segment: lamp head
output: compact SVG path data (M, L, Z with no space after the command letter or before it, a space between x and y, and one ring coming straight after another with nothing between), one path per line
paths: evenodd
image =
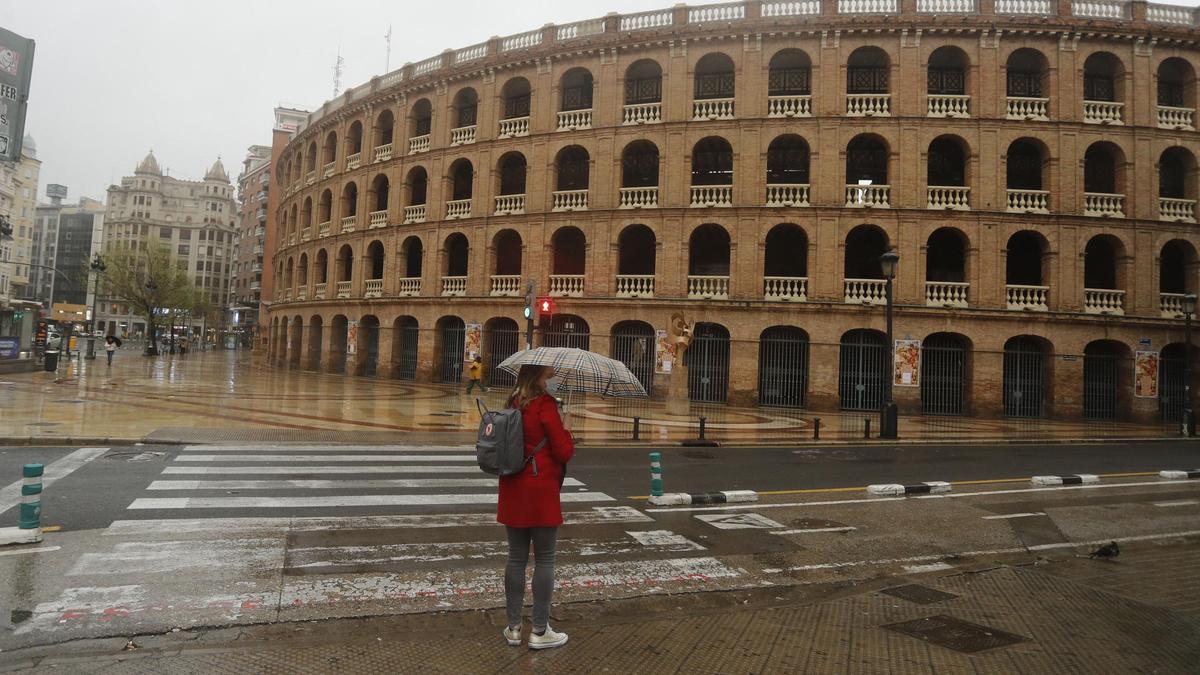
M1184 295L1183 302L1183 310L1186 315L1193 315L1196 309L1197 295L1192 293Z
M895 277L896 270L900 256L894 249L888 251L881 255L880 260L882 270L884 277L890 279Z

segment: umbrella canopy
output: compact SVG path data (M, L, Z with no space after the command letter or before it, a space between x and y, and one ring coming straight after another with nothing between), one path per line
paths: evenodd
M553 347L542 347L517 352L499 364L499 368L516 374L523 365L536 365L552 367L557 372L565 374L564 383L571 392L589 392L618 397L646 397L647 393L640 382L624 363L595 353L575 348Z

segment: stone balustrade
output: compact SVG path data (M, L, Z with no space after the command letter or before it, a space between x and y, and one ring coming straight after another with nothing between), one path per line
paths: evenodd
M345 299L351 297L351 293L352 281L338 281L336 284L336 299Z
M881 305L886 304L886 281L882 279L852 279L846 278L844 282L844 302L848 304Z
M926 305L932 307L965 308L969 306L968 301L969 283L963 282L949 282L927 281L925 285Z
M1157 126L1161 128L1179 130L1186 130L1190 131L1195 130L1194 122L1195 112L1194 108L1162 106L1157 106Z
M318 224L318 236L323 238L330 236L331 232L331 221L325 221Z
M467 199L451 200L446 202L446 213L445 220L451 220L471 217L472 203L472 199L468 198Z
M1193 199L1184 199L1159 197L1159 219L1169 221L1194 223L1196 220L1196 206L1197 200Z
M728 299L729 295L730 279L729 275L687 275L687 291L689 299Z
M399 286L397 295L401 297L415 297L420 295L422 280L420 277L405 277L399 279Z
M489 294L496 297L517 297L521 295L521 275L492 275L490 278L491 284Z
M917 12L929 14L966 14L976 12L978 8L976 0L917 0Z
M530 118L527 116L500 120L498 139L527 136L529 132Z
M734 119L734 98L721 98L719 99L703 99L693 101L693 120L697 121Z
M513 195L499 195L495 197L495 215L517 215L525 213L525 194L515 194Z
M364 298L368 299L375 298L381 298L383 294L383 279L367 279L364 283Z
M1012 120L1037 121L1049 121L1049 99L1041 97L1025 97L1007 96L1006 101L1006 118Z
M585 280L586 275L571 275L551 274L549 278L549 283L550 295L558 297L582 297L584 294Z
M1181 293L1165 293L1160 293L1160 315L1164 318L1183 318L1185 314L1184 309L1184 300L1187 294Z
M656 123L662 123L662 102L654 102L652 103L630 104L623 106L623 114L622 125L630 125Z
M287 237L287 245L295 245L297 242L297 234L294 232L290 232Z
M287 302L291 300L292 296L292 288L284 288L279 292L280 301Z
M415 205L404 207L404 224L422 223L426 222L426 204Z
M431 146L431 134L423 134L425 135L416 136L409 139L409 150L408 154L411 155L428 151Z
M393 155L393 147L392 143L387 143L374 148L374 162L381 162L391 160Z
M927 208L938 210L970 210L970 188L961 186L927 186Z
M305 286L299 286L296 290L295 297L296 301L306 301L308 297L308 288Z
M477 125L468 125L470 126L459 127L451 130L451 138L450 145L453 147L475 143Z
M745 18L745 4L741 2L728 2L724 3L688 7L687 20L689 24L695 23L724 22L737 20Z
M345 167L347 171L350 171L358 168L361 164L361 152L357 152L346 156L345 161Z
M565 111L561 111L557 113L557 120L556 131L572 131L577 130L590 129L592 125L592 109L588 109Z
M1122 115L1124 104L1119 102L1087 101L1083 102L1083 122L1093 124L1100 124L1123 125Z
M588 189L576 190L554 191L552 195L552 211L558 212L587 210L588 206Z
M731 185L717 185L713 186L691 186L690 207L732 207L732 195L733 191Z
M316 180L316 171L309 171L306 175L306 186L310 186L314 184Z
M1007 199L1007 211L1011 212L1049 214L1049 191L1039 190L1006 189Z
M313 231L311 226L305 226L301 231L301 241L304 242L311 240Z
M461 297L466 295L467 276L441 276L442 284L441 295L445 297Z
M1072 14L1077 17L1116 20L1128 19L1130 15L1129 0L1072 0Z
M821 14L821 0L763 0L761 7L761 13L764 18L797 16L816 16Z
M313 291L313 296L315 300L323 300L326 298L327 288L327 283L324 282L314 284Z
M837 0L837 12L840 14L890 14L899 12L899 0Z
M847 207L874 207L885 208L890 207L890 185L866 185L848 184L845 191Z
M616 277L616 293L617 297L627 297L631 298L642 297L653 297L655 286L655 275L624 275L618 274Z
M890 116L890 94L846 94L846 115L851 117Z
M764 276L764 299L771 301L784 301L807 302L808 277L790 277Z
M1123 207L1124 199L1124 194L1092 193L1084 192L1084 215L1088 216L1109 217L1124 217Z
M1088 314L1124 315L1123 303L1125 292L1121 290L1099 289L1092 289L1084 288L1084 311Z
M1017 15L1050 16L1053 10L1053 4L1056 0L995 0L994 11L1000 15Z
M324 165L322 174L323 178L329 178L333 176L335 172L335 163L332 161Z
M766 196L765 205L769 207L809 207L810 184L767 184L766 189Z
M654 208L658 208L658 198L659 190L658 186L647 187L620 188L619 195L619 203L618 207L623 209Z
M768 117L810 117L812 113L812 106L811 95L778 95L776 96L768 96Z
M1049 288L1046 286L1006 284L1006 308L1012 310L1035 311L1048 311L1048 294Z
M970 96L964 95L952 95L931 94L927 95L927 116L937 118L970 118Z
M346 233L353 232L356 227L356 216L347 216L340 219L340 233Z
M370 212L368 220L369 224L369 229L374 228L381 228L387 226L387 209Z

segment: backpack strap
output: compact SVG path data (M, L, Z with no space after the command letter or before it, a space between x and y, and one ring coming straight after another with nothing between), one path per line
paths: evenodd
M476 400L477 407L482 417L488 412L491 412L483 402L481 398L477 397Z

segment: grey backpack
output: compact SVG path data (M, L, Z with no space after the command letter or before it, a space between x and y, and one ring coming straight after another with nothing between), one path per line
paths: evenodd
M477 399L477 406L481 414L481 420L477 435L476 448L478 465L481 470L487 473L500 476L507 476L519 473L524 469L526 463L533 461L534 475L538 473L537 464L533 457L546 443L545 438L535 447L530 455L526 456L524 450L524 437L522 413L518 408L508 408L501 410L488 410L481 399Z

